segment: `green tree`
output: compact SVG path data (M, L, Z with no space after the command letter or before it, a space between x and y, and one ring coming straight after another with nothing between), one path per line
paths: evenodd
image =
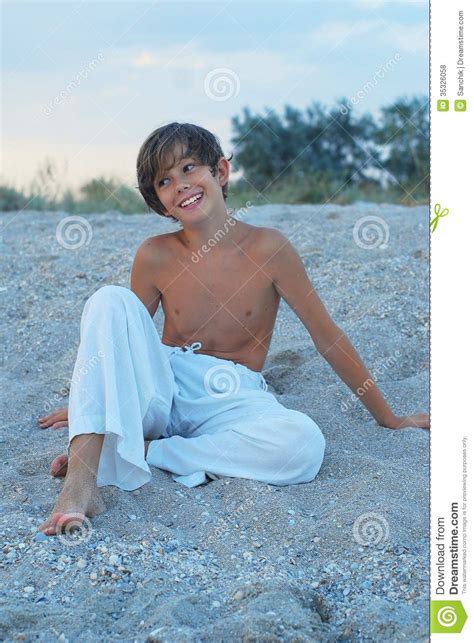
M328 110L315 101L303 112L286 104L282 118L267 107L263 116L252 114L248 107L244 108L242 117L236 116L232 118L234 154L237 169L242 169L244 178L251 186L263 191L277 183L299 179L313 179L316 174L322 182L338 184L355 183L367 179L367 170L376 162L378 153L371 137L374 127L373 118L367 115L356 117L352 111L343 111L338 107Z
M429 195L429 105L427 97L402 98L381 110L382 115L375 134L375 139L383 151L381 166L387 170L395 181L406 191L416 190L417 194Z

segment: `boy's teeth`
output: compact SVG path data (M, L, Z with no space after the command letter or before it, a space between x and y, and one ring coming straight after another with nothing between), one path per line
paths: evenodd
M201 195L197 195L185 201L181 204L181 207L184 207L194 202L200 198L201 198L202 194Z

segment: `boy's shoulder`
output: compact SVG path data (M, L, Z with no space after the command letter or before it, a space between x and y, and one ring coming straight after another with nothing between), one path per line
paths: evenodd
M258 226L241 222L241 223L246 229L248 235L244 235L244 239L250 239L261 251L271 251L279 247L281 243L287 242L286 236L277 229L267 226Z
M164 233L144 239L136 251L136 256L142 259L156 261L161 258L166 251L171 248L171 244L176 242L176 233Z
M283 233L277 229L265 226L253 226L255 229L255 237L256 245L262 258L268 260L273 258L283 246L285 246L289 241Z
M277 229L265 226L256 226L248 223L240 222L245 233L242 238L249 242L251 246L261 254L271 256L289 241L287 237ZM179 246L179 231L164 233L147 238L141 243L137 250L136 254L143 259L155 262L168 256L176 251Z

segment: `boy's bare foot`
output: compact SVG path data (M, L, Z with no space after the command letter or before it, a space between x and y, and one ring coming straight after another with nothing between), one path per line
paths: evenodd
M105 510L105 505L96 486L94 478L90 477L86 479L79 477L75 480L73 475L67 479L50 516L38 529L47 535L57 535L68 529L68 527L79 527L84 520L85 516L92 517Z
M50 475L53 477L65 477L67 473L68 465L68 454L63 454L58 456L51 462L50 469ZM145 441L145 457L146 457L150 441Z

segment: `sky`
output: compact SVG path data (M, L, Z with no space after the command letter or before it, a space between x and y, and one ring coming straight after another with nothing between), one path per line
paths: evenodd
M0 182L22 189L30 185L38 169L49 159L57 165L63 183L75 188L94 177L116 178L132 186L136 185L135 164L139 147L151 131L171 121L192 122L207 128L219 137L226 155L233 152L231 118L247 107L255 114L263 115L266 107L282 114L285 104L304 110L315 101L331 107L341 103L342 96L358 102L350 106L356 113L378 113L381 107L402 96L429 95L429 6L427 1L352 0L272 2L268 1L162 2L64 1L60 2L4 2L2 10L2 159Z

